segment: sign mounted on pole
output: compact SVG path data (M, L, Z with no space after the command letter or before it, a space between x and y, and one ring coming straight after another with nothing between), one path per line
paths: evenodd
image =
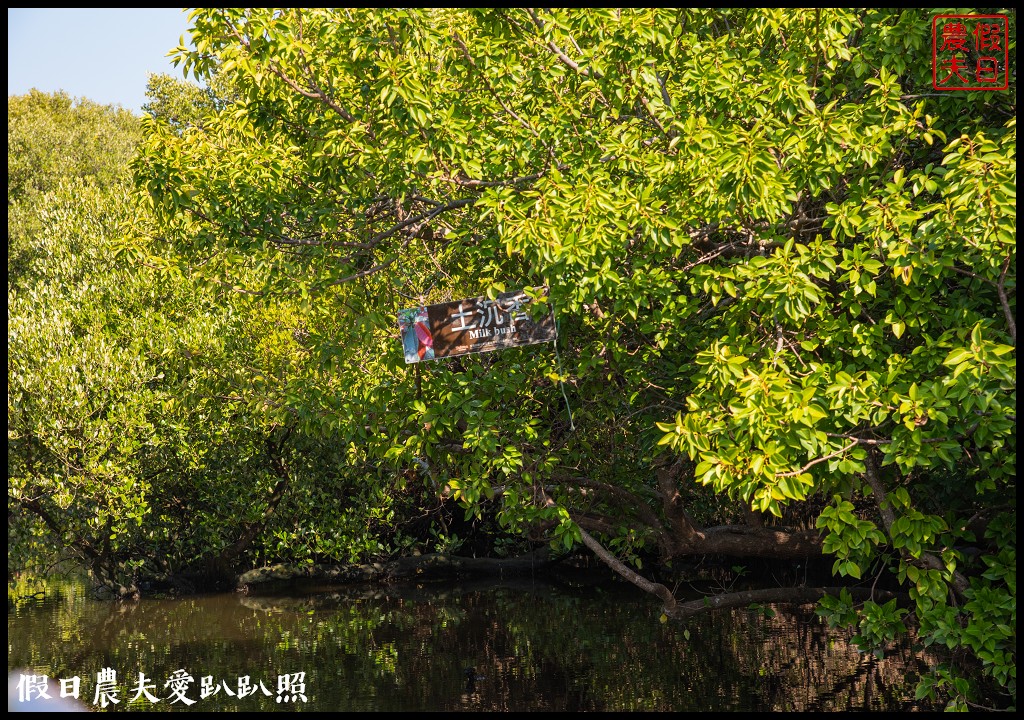
M499 294L492 300L485 297L476 297L463 300L400 310L398 316L406 364L552 341L556 340L556 329L553 317L550 313L539 320L533 320L525 307L532 301L526 292L521 290Z

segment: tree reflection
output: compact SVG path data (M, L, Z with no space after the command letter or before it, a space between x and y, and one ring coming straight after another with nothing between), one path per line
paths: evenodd
M151 709L169 709L165 681L175 670L184 669L196 680L187 693L197 703L181 710L284 710L412 711L421 710L554 711L689 711L714 710L807 711L931 709L914 703L914 678L925 662L907 646L893 647L884 658L858 653L845 636L827 629L809 608L721 610L680 624L652 622L658 609L649 597L621 585L568 589L528 582L485 585L311 588L300 595L264 597L227 594L115 604L91 600L72 584L55 597L8 605L9 669L25 668L53 679L81 676L83 699L90 702L99 670L115 668L123 702L113 709L149 709L149 700L128 707L129 692L141 671L156 684L161 703ZM289 705L277 702L279 675L302 673L308 702ZM245 698L227 694L244 675L265 687ZM220 688L216 694L200 699L202 677Z

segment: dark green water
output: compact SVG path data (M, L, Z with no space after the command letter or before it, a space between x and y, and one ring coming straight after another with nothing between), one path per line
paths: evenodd
M289 596L214 595L121 604L90 599L82 584L67 583L43 598L12 600L9 590L8 668L16 681L24 675L46 676L49 695L60 696L61 681L80 677L79 697L91 710L105 709L95 700L99 673L113 671L107 710L276 711L755 711L928 710L912 700L922 661L905 646L892 648L883 660L859 653L841 635L826 629L809 608L764 613L758 610L720 611L683 624L660 623L658 602L628 586L490 582L482 585L433 585L380 588L311 588ZM138 694L140 672L156 703ZM175 677L187 678L176 686L167 682Z

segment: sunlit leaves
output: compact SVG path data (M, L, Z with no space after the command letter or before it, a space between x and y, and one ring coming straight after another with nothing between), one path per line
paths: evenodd
M295 423L307 439L339 447L345 464L371 469L369 487L391 472L462 503L472 515L493 510L507 528L543 524L558 545L573 545L573 518L651 510L645 498L630 509L564 479L578 474L648 499L654 462L685 455L695 463L694 483L778 518L806 500L830 501L818 524L838 575L858 579L887 569L913 589L923 618L963 569L947 545L983 509L1015 498L1015 115L1011 94L933 94L927 64L909 61L927 49L932 17L927 11L610 9L604 10L442 9L204 9L193 10L193 44L176 55L200 79L226 79L223 96L186 128L158 116L148 122L136 178L161 225L151 264L198 279L210 293L258 293L233 305L244 318L236 346L223 384L260 423ZM406 368L396 350L396 309L527 285L546 286L561 327L558 356L545 347ZM887 640L899 612L884 604L858 609L866 645ZM645 535L607 523L608 544L633 553ZM870 490L865 478L872 461L880 473ZM296 538L277 528L283 546Z

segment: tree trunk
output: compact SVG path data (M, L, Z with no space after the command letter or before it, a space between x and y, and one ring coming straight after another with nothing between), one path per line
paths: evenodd
M727 593L678 604L673 608L666 608L665 613L673 619L685 619L712 610L745 607L753 603L768 603L807 604L815 603L826 595L836 595L845 590L858 600L886 601L895 596L887 592L874 592L867 588L815 587L791 587L789 588L774 588Z

